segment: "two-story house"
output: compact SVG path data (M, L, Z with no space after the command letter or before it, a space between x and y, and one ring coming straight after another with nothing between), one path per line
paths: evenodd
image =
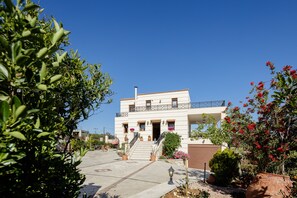
M192 102L190 98L189 91L188 89L172 91L142 94L138 94L138 88L135 86L135 94L134 98L129 98L121 99L120 104L120 113L117 113L115 119L115 134L121 143L132 140L135 132L139 132L140 135L143 141L152 141L157 140L162 132L171 131L178 133L181 137L181 147L179 150L189 153L188 146L194 144L211 144L210 140L190 140L191 125L203 122L203 114L212 115L219 123L225 116L224 111L226 108L225 101Z

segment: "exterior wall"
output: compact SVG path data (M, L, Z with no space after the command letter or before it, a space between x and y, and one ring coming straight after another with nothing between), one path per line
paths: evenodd
M188 90L179 90L181 91L162 92L158 93L146 94L140 94L136 97L136 101L134 98L126 99L122 99L120 103L120 112L122 117L115 117L115 134L120 142L120 146L124 141L126 135L130 142L134 138L134 132L138 132L139 132L141 137L142 135L144 141L148 141L148 137L153 135L153 122L160 122L160 133L168 131L168 121L175 121L175 128L174 132L177 132L181 137L181 147L182 148L178 149L188 153L188 144L194 143L190 141L189 134L190 129L189 125L198 121L202 119L202 114L211 114L219 121L224 118L223 112L225 109L225 107L194 108L174 109L143 111L129 112L129 105L135 104L135 107L146 107L146 100L151 100L151 106L160 105L172 105L172 98L178 98L178 104L187 104L191 102ZM139 122L145 122L145 131L140 131ZM123 124L128 124L128 133L124 133L124 129ZM131 127L136 130L133 132L130 132Z

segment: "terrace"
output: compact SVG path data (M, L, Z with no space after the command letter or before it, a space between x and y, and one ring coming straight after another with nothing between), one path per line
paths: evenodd
M225 106L225 100L217 100L215 101L196 102L186 103L184 103L178 104L174 106L171 104L156 105L148 106L138 106L131 108L130 108L129 112L135 112L154 111L159 111L172 110L189 109L202 108L217 107L221 107ZM116 113L116 117L126 117L128 116L128 112L123 112L119 113Z

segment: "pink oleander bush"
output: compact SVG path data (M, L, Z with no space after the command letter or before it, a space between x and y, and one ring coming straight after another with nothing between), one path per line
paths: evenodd
M186 153L182 151L178 151L176 152L175 152L173 157L176 159L189 159L190 158L189 154Z

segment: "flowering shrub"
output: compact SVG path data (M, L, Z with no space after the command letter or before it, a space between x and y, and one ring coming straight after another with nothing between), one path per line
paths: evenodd
M292 66L285 66L282 71L275 72L275 67L271 62L267 62L265 66L268 66L273 76L270 82L251 83L252 89L250 93L252 97L246 97L247 101L244 103L242 108L238 107L231 107L232 103L228 103L227 114L225 118L225 125L227 130L231 133L233 145L244 148L246 156L253 163L258 166L258 172L262 171L280 173L284 173L285 169L285 162L287 159L290 150L296 150L297 146L297 113L296 109L297 103L297 77L296 70L292 69Z
M170 131L173 131L174 129L174 127L168 127L169 132Z
M133 132L134 132L135 129L134 128L130 128L130 131Z
M173 157L176 159L189 159L190 158L189 154L186 153L182 151L178 151L176 152L175 152Z

